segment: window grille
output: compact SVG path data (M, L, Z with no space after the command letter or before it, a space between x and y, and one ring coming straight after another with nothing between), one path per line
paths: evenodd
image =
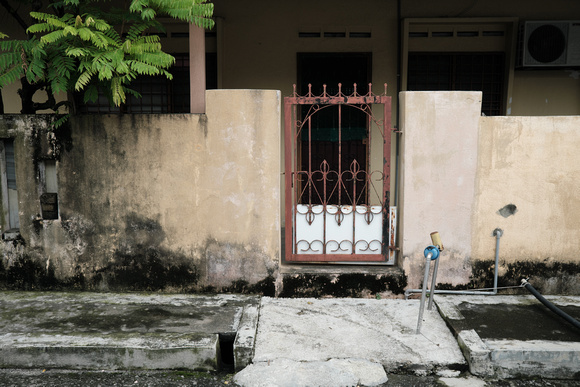
M407 90L413 91L461 90L466 91L483 91L482 112L486 115L495 116L504 114L504 53L500 52L486 53L420 53L410 52L408 64L408 79Z

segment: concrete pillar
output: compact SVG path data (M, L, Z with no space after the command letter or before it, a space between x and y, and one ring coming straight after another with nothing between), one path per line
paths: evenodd
M205 113L205 94L206 86L205 63L205 31L204 29L193 24L190 24L189 29L189 48L190 70L190 113Z
M472 214L475 197L475 182L477 167L479 123L481 112L481 92L461 91L442 91L400 93L400 113L403 135L401 145L401 192L399 209L401 254L404 258L404 266L410 287L418 287L423 276L424 248L431 243L430 233L436 231L440 233L445 249L442 254L437 278L440 283L460 284L468 282L471 271L464 263L471 257Z

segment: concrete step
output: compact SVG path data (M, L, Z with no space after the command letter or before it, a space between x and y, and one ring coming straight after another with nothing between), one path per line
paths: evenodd
M20 368L33 367L84 369L182 369L216 371L225 368L236 370L242 369L251 361L258 320L259 297L232 295L203 296L197 295L123 294L101 293L1 292L0 297L0 347L0 366Z
M441 314L456 335L462 351L468 362L471 374L478 376L504 379L508 378L535 377L567 379L577 379L579 375L580 353L580 332L573 326L541 304L535 297L526 295L516 296L437 296L435 300ZM580 296L547 296L546 298L576 319L580 317Z

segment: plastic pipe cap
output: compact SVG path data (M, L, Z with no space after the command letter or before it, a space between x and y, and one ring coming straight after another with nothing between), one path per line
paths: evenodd
M430 245L432 246L428 246L424 251L424 254L425 258L428 258L429 253L431 253L431 260L435 260L439 257L440 253L438 247L434 246Z

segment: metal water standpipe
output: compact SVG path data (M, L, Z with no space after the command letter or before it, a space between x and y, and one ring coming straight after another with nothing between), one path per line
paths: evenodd
M440 294L465 295L496 295L498 291L499 261L500 239L503 235L503 230L499 228L494 229L492 234L496 239L495 259L494 280L494 286L491 291L482 291L486 289L458 290L435 290L434 285L429 292L430 296L436 293ZM423 291L420 289L406 289L404 295L407 300L412 293L420 293Z
M436 260L436 264L435 269L437 266L438 260L440 253L439 247L431 245L424 250L424 255L426 259L425 270L420 306L417 329L416 333L419 334L420 332L423 316L424 308L424 304L426 296L427 285L431 260ZM435 280L436 272L434 272L433 282ZM433 292L431 292L431 297L433 297Z
M492 235L496 237L495 263L494 274L494 285L493 294L497 294L498 279L499 263L499 256L500 238L501 238L503 234L503 230L499 228L495 228L492 234Z
M435 293L436 281L437 274L439 263L439 259L436 259L434 268L432 276L432 283L430 289L430 295L428 307L428 311L432 309L433 301ZM438 248L439 253L444 250L444 247L441 240L440 234L436 231L430 234L433 245Z

